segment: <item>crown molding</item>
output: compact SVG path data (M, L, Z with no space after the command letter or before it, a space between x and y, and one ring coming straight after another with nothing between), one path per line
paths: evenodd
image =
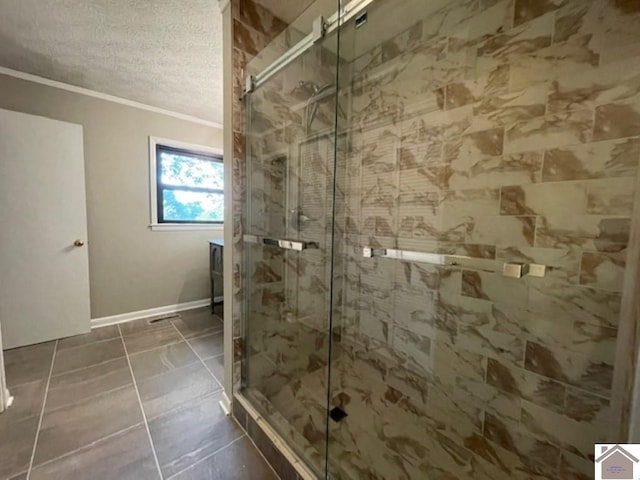
M160 114L203 125L220 129L223 129L223 125L219 123L203 119L197 117L168 110L131 100L99 92L46 78L0 66L0 74L11 77L71 92L127 106Z

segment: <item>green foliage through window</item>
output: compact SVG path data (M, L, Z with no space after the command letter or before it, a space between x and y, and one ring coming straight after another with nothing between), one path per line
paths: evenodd
M222 223L224 212L224 197L223 193L224 183L222 158L215 156L157 145L156 152L158 211L158 223Z

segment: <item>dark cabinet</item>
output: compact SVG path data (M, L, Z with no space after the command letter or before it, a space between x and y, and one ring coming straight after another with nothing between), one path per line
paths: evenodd
M210 254L210 267L211 289L211 301L212 313L222 316L223 314L223 260L224 242L221 240L209 240Z

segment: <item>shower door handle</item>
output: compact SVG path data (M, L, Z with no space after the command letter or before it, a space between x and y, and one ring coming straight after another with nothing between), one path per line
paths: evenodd
M545 277L546 269L551 268L541 264L515 263L503 263L496 260L456 255L408 251L394 249L378 248L368 246L363 248L362 253L363 257L368 258L378 257L411 262L423 263L448 267L457 267L469 270L474 270L492 273L502 273L504 277L521 278L526 276L533 277Z
M281 239L251 235L243 235L243 239L245 243L251 243L269 246L274 246L282 249L298 251L302 251L308 249L317 249L319 245L315 242L311 242L295 240Z

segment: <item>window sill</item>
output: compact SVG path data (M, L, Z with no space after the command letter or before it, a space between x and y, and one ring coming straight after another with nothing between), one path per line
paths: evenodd
M162 224L151 224L150 227L152 231L205 231L224 232L224 224L178 224L164 223Z

